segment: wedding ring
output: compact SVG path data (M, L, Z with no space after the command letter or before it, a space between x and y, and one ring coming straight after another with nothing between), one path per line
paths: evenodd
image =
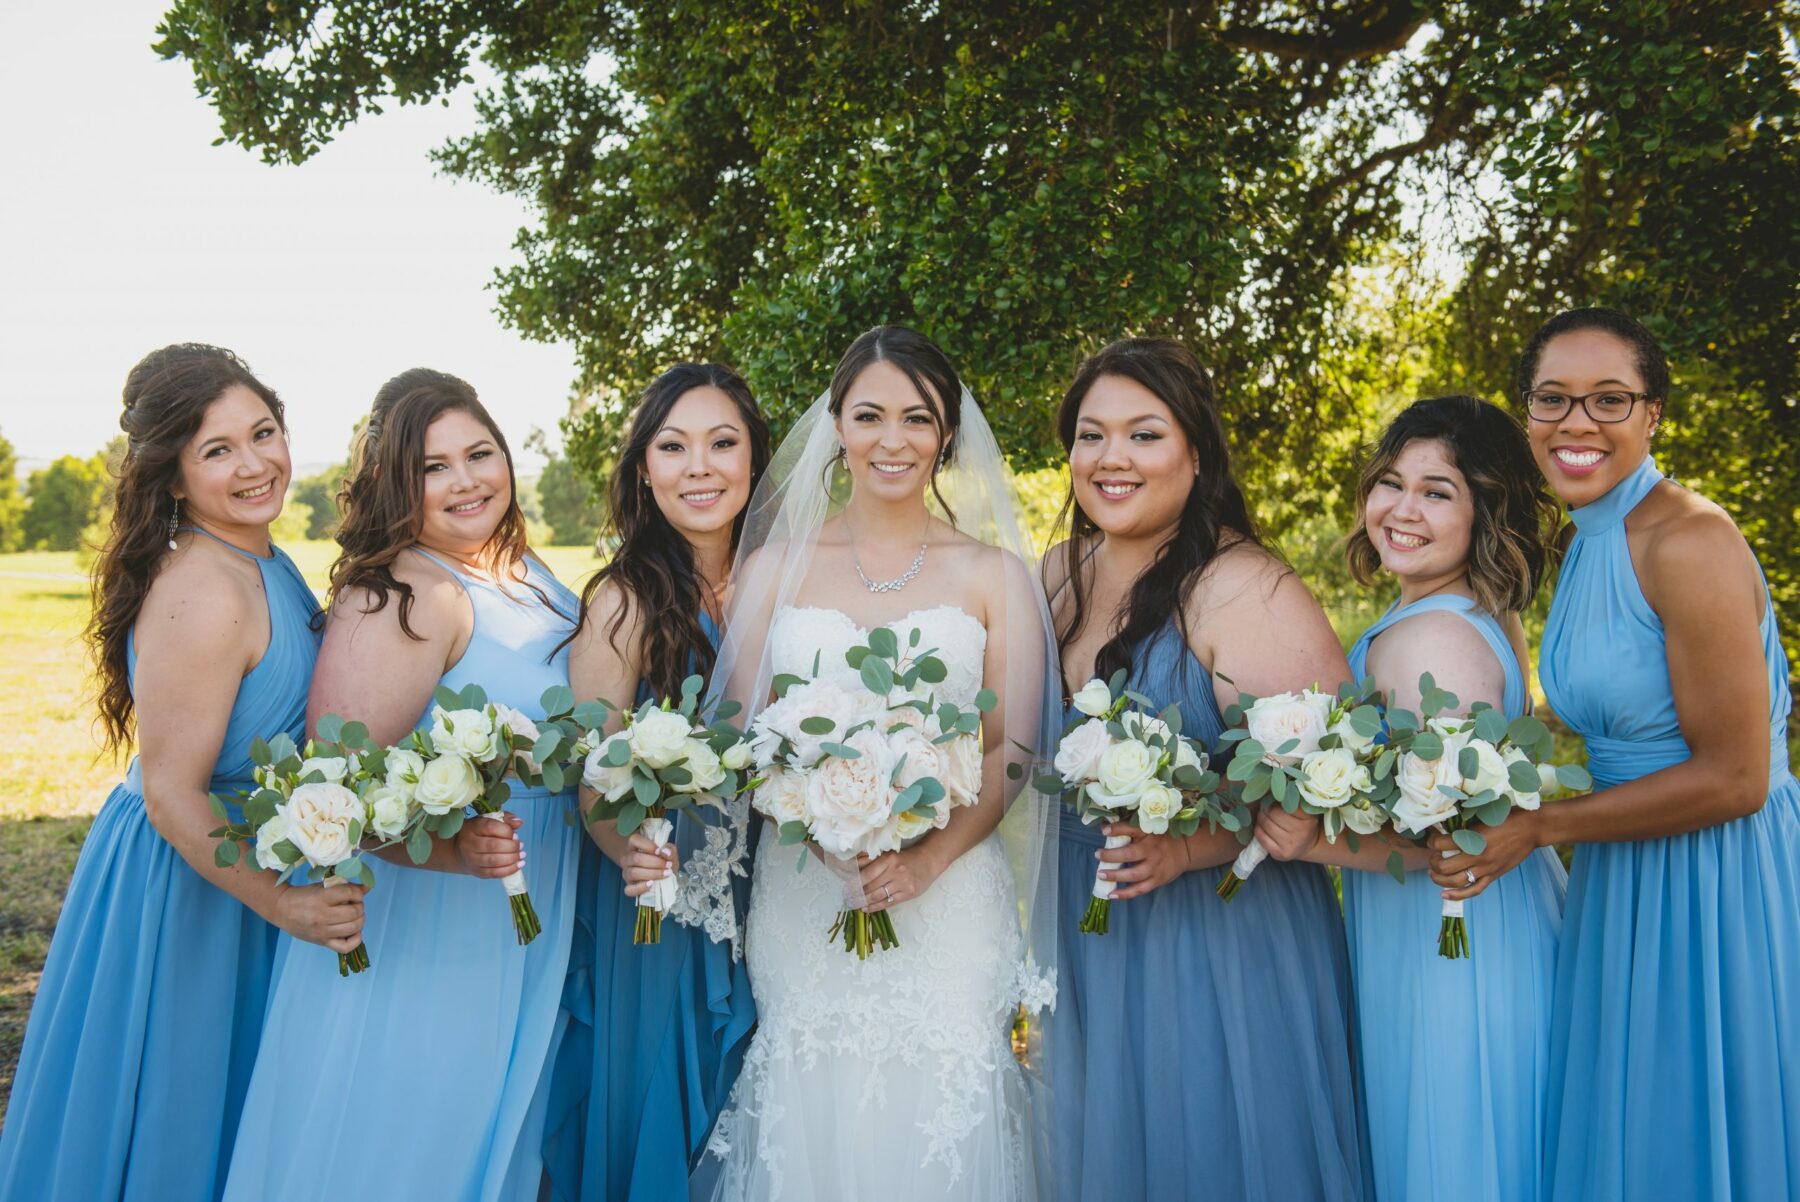
M891 884L887 885L884 885L885 893L884 901L891 903L892 899L892 891Z
M1468 885L1473 886L1476 882L1476 874L1472 868L1466 870L1465 876Z

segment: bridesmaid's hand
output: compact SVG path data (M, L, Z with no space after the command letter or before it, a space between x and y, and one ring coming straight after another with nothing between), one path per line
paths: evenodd
M269 917L272 923L295 938L323 946L342 954L352 951L361 942L365 915L363 900L368 886L346 883L329 888L321 886L282 886L276 891L274 913Z
M1289 861L1303 858L1315 848L1320 839L1322 827L1318 816L1299 812L1290 813L1280 806L1271 804L1260 807L1255 822L1255 837L1275 859Z
M1487 842L1481 855L1471 856L1461 851L1448 833L1435 832L1428 838L1427 847L1440 855L1429 866L1430 876L1442 889L1445 900L1462 900L1479 895L1493 881L1519 864L1541 845L1537 834L1536 815L1530 811L1516 811L1497 827L1477 824L1473 827ZM1473 883L1468 879L1471 871L1475 874Z
M515 832L522 824L522 818L509 812L504 814L501 821L479 816L467 819L454 837L456 853L464 871L479 878L501 879L524 867L525 861L524 849Z
M921 844L872 858L859 854L861 888L865 899L864 913L877 913L922 895L940 875L940 870Z
M659 849L640 829L629 837L627 858L621 868L626 884L624 892L629 897L635 898L644 894L659 880L673 876L679 865L678 853L672 844L666 844Z
M1097 855L1104 864L1117 866L1104 868L1098 874L1101 878L1118 882L1123 886L1114 893L1112 900L1121 901L1141 896L1178 878L1193 866L1186 838L1178 835L1151 835L1128 823L1116 822L1103 826L1105 836L1127 836L1131 842L1119 848L1101 848Z

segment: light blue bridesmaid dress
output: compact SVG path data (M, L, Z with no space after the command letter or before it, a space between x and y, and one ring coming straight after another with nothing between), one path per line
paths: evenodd
M545 1151L552 1198L559 1202L687 1202L689 1172L738 1074L755 1016L746 965L733 960L729 943L715 943L701 930L665 919L660 945L633 945L637 904L625 895L621 869L583 837L575 936L565 1000L572 1022L556 1064ZM691 846L690 816L677 814L677 845ZM709 616L702 614L701 625L716 646L718 633ZM645 685L634 700L640 705L652 696Z
M224 1196L240 1200L382 1198L467 1202L537 1199L543 1172L541 1150L551 1065L566 1019L560 1007L573 927L580 833L573 824L574 795L516 786L505 808L523 819L524 875L543 930L527 947L516 940L506 894L497 880L382 863L366 902L365 938L372 968L343 979L330 951L284 937L279 942L267 1021ZM571 631L577 600L541 566L529 560L529 580L551 604L523 585L483 581L419 550L461 582L472 604L475 627L463 655L441 682L452 689L478 683L491 699L540 718L545 688L567 684L567 650L557 648ZM418 725L429 726L429 704Z
M261 1030L277 930L194 871L148 822L138 762L134 759L124 781L111 792L83 843L38 987L0 1139L0 1198L8 1202L69 1202L205 1200L219 1195ZM254 738L303 733L307 693L319 644L316 601L297 569L278 549L265 559L214 539L257 563L268 605L270 640L264 655L240 683L209 786L225 798L254 787L249 749ZM128 643L128 669L135 673L135 647Z
M1054 1166L1059 1202L1115 1202L1119 1199L1343 1202L1366 1198L1366 1157L1350 1046L1351 984L1338 905L1325 868L1267 859L1229 905L1214 894L1224 866L1191 871L1144 896L1113 904L1106 936L1078 932L1103 843L1100 826L1064 821L1059 866L1061 969L1055 1020L1047 1029ZM1223 729L1210 678L1172 621L1134 653L1129 685L1161 706L1179 702L1186 735L1211 746Z
M1756 814L1669 838L1576 846L1556 978L1552 1038L1547 1177L1550 1197L1567 1202L1620 1198L1773 1200L1800 1198L1800 787L1789 770L1785 726L1791 706L1787 666L1771 606L1760 623L1770 700L1769 795ZM1643 595L1627 546L1625 518L1663 477L1649 458L1599 500L1571 512L1577 531L1563 566L1544 638L1541 676L1551 707L1586 741L1596 788L1610 787L1669 767L1689 758L1672 695L1663 625Z
M1357 1013L1358 1065L1363 1083L1376 1196L1384 1202L1533 1202L1541 1196L1552 987L1567 875L1552 849L1541 848L1466 905L1470 957L1448 961L1436 951L1443 895L1425 871L1412 871L1403 885L1384 872L1342 871L1342 888ZM1354 676L1363 678L1371 641L1409 617L1428 612L1456 612L1478 630L1506 673L1502 706L1509 719L1527 711L1527 688L1514 651L1500 623L1467 597L1440 594L1391 609L1362 635L1348 657ZM1406 638L1403 628L1386 637Z

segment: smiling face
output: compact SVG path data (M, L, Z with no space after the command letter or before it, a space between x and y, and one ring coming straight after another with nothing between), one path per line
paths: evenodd
M1103 375L1096 379L1081 401L1069 459L1075 501L1105 535L1122 538L1156 537L1178 523L1192 487L1197 469L1197 457L1167 404L1142 384L1123 376Z
M425 439L423 525L418 539L422 544L470 559L486 546L511 505L512 495L508 461L488 427L468 411L454 408L437 417L427 429Z
M1364 503L1364 528L1384 567L1404 582L1426 586L1463 575L1467 571L1475 514L1473 494L1442 441L1420 438L1406 444L1389 469L1378 477Z
M1660 418L1661 404L1636 402L1623 422L1596 423L1583 405L1573 405L1559 421L1528 421L1528 433L1534 457L1553 491L1572 509L1598 500L1634 470L1648 453L1651 437ZM1603 330L1581 329L1558 335L1544 345L1530 388L1574 395L1620 391L1641 394L1647 387L1629 343Z
M888 362L875 361L862 370L846 392L835 422L856 493L891 502L922 494L932 474L944 440L940 435L941 408L933 396L929 404L905 373Z
M668 522L691 541L729 527L749 500L752 469L751 443L737 404L723 391L710 385L690 389L677 400L646 448L643 473L655 502Z
M231 386L207 407L198 430L181 452L179 481L171 493L182 502L184 521L220 530L267 527L280 513L291 474L288 442L280 425L266 403L252 390L240 384Z

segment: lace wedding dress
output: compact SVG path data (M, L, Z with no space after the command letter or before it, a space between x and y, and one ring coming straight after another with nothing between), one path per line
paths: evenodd
M781 846L768 829L757 850L745 947L760 1022L740 1078L695 1176L696 1196L724 1201L857 1202L864 1199L943 1198L985 1202L1037 1199L1025 1075L1011 1054L1010 1031L1022 950L1013 874L999 838L993 834L956 860L922 895L891 910L900 945L860 961L826 936L843 903L842 885L831 870L797 846ZM868 633L836 608L792 607L778 610L768 634L774 672L805 675L841 673L845 687L858 687L843 653ZM948 668L939 696L967 708L981 687L987 631L960 608L940 604L889 623L904 647L914 627Z

